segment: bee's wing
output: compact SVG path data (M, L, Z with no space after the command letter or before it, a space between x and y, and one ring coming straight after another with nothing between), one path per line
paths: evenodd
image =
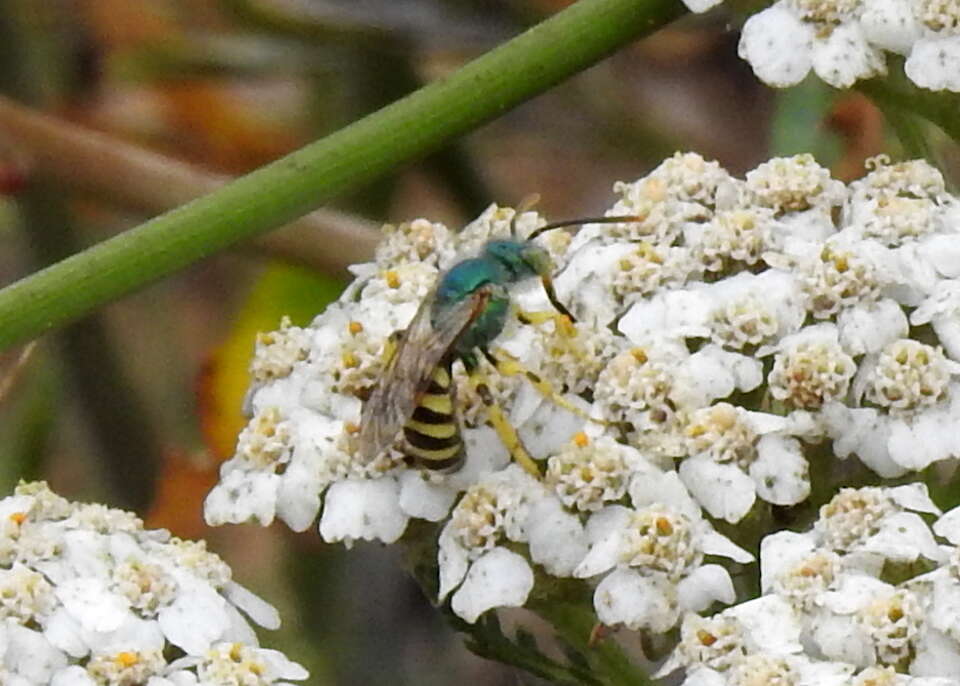
M432 373L461 334L483 310L492 292L491 287L482 287L440 313L437 322L431 323L433 293L426 298L398 342L394 354L387 364L376 386L363 406L359 439L361 459L371 460L390 445L415 410L420 397L429 385Z

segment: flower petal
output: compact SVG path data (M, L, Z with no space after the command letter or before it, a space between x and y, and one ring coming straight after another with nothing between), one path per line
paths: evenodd
M697 456L687 459L680 465L679 476L694 497L711 516L723 519L731 523L739 522L750 510L756 498L756 492L753 480L733 464L719 464L706 456Z
M533 573L525 558L502 547L496 547L486 553L472 564L464 582L454 595L451 602L451 607L456 614L469 623L474 623L484 611L498 607L519 607L525 603L534 582Z
M799 441L793 438L772 434L761 438L757 443L758 458L750 465L749 473L754 482L758 494L764 501L777 505L794 505L807 499L810 493L809 469Z
M748 61L759 79L771 86L784 87L795 85L804 79L812 66L811 55L813 40L813 31L811 27L800 21L787 9L776 5L751 16L744 25L738 48L739 56Z
M643 576L632 570L619 568L604 578L597 587L594 594L594 604L598 618L601 623L612 626L622 624L631 630L648 629L656 633L663 633L675 625L679 617L677 606L671 599L675 597L675 591L672 584L662 575Z
M385 543L393 543L402 535L406 528L408 517L399 507L399 486L395 479L387 476L377 479L349 479L333 483L327 492L320 524L320 533L325 542L343 541L349 546L355 540L379 540Z
M684 611L700 612L706 609L716 601L729 605L736 600L736 596L731 577L724 567L714 564L708 564L695 568L693 572L678 583L676 590L680 607Z
M531 559L542 566L551 575L561 577L571 576L577 566L584 558L588 549L584 528L578 517L566 511L556 498L549 497L541 500L531 507L526 526Z
M960 36L950 36L943 38L926 38L918 40L914 45L904 65L904 70L908 78L920 87L935 90L948 90L960 93Z
M817 75L827 83L837 88L848 88L858 80L884 74L886 70L882 52L867 42L859 23L847 23L836 26L825 40L815 42L812 59L812 65Z

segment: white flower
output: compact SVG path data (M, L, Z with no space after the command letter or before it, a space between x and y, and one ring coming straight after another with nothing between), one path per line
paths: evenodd
M740 351L755 349L761 354L785 336L796 332L805 320L804 297L799 281L791 274L777 270L768 270L759 274L741 273L712 284L701 291L712 300L709 315L709 325L714 343Z
M775 233L778 229L773 209L766 207L737 207L718 212L696 237L695 254L706 272L721 272L739 264L749 267L756 264L761 260L763 253L772 247Z
M932 294L910 315L910 324L917 325L930 324L949 356L954 359L960 359L960 311L960 282L956 281L943 282L938 292Z
M497 607L511 607L522 606L525 602L534 582L532 569L523 557L504 548L498 547L485 553L471 565L461 586L453 597L451 605L454 612L469 623L474 623L484 611Z
M579 433L563 450L549 459L544 479L546 484L554 489L564 506L581 511L596 511L608 502L620 500L626 493L635 462L641 458L636 451L608 437L602 436L592 441L585 433Z
M206 504L208 522L280 519L303 531L318 521L323 540L431 543L414 539L438 528L439 599L469 623L488 611L527 604L536 580L589 584L598 622L664 634L689 613L737 600L732 576L753 559L737 543L761 537L761 597L703 621L687 616L672 666L686 666L688 686L904 684L928 686L960 669L960 633L952 627L960 601L957 515L947 514L932 533L927 518L940 514L921 485L827 490L866 482L860 468L835 462L852 454L881 478L893 478L960 456L960 204L928 163L871 159L869 175L846 186L808 155L771 159L739 179L695 154L677 154L637 181L616 184L611 223L590 223L577 232L549 231L533 240L549 254L558 300L573 316L560 314L537 279L509 285L502 327L488 345L496 363L477 352L483 384L453 359L454 409L467 455L462 469L447 474L404 461L404 433L376 457L359 455L361 405L382 378L392 335L403 332L445 271L478 252L492 239L524 239L546 222L539 214L492 206L458 234L422 219L391 230L374 263L353 267L356 280L337 303L301 330L287 325L261 338L248 405L251 420ZM907 54L933 30L945 35L952 1L782 0L747 23L742 49L775 58L762 67L792 79L812 68L832 82L845 83L873 72L884 49ZM117 626L137 635L144 655L159 639L143 627L152 615L186 626L194 614L217 615L216 590L180 602L178 577L139 560L105 580L46 593L41 583L11 580L33 589L10 613L42 615L51 596L63 607L50 626L59 650L72 657L93 631L107 656ZM103 566L86 537L72 535L56 541L26 541L38 560L66 549L92 571ZM160 638L194 646L228 640L209 631L164 630ZM802 521L811 492L824 505L807 533L776 529ZM765 23L793 26L793 33L761 35ZM20 561L0 539L0 560ZM788 55L780 41L796 43L802 52ZM412 518L438 523L437 527L410 526Z
M819 664L832 678L860 670L853 682L843 679L823 683L889 684L942 683L937 679L955 675L960 659L960 644L955 640L956 608L960 608L960 588L952 567L956 549L939 546L925 521L917 513L939 514L921 483L891 488L844 489L822 509L813 529L803 534L784 530L765 537L761 546L761 599L788 603L804 655L793 655L792 660L802 657L804 664ZM943 516L935 527L938 534L955 534L957 517ZM896 586L881 578L893 572L908 575L905 582ZM913 576L932 564L934 572ZM900 671L916 675L916 679L897 676ZM739 605L724 611L724 615L736 612ZM787 660L792 668L798 663Z
M823 610L814 614L814 621L810 631L812 639L827 658L863 667L878 665L896 666L910 660L917 649L920 641L924 612L916 595L904 589L897 589L877 579L861 574L846 574L839 580L837 590L825 593L823 597Z
M615 320L622 308L622 302L610 300L618 273L623 271L621 261L637 249L633 244L625 242L606 244L598 238L592 242L578 246L571 256L565 269L556 276L555 285L558 296L580 323L592 323L598 326L604 326ZM659 277L659 271L653 270L652 274ZM637 276L648 276L649 270Z
M795 439L772 433L787 426L781 417L748 412L724 402L692 412L685 429L688 439L688 457L683 461L678 470L682 480L705 510L713 516L735 523L744 517L752 506L757 495L769 502L782 505L796 504L806 499L810 489L808 467L799 442Z
M552 384L557 392L581 393L593 387L601 371L620 349L623 342L608 329L589 326L578 326L565 317L552 317L545 323L535 326L536 337L525 352L527 357L518 353L517 357L529 367L536 365L540 376ZM517 339L523 334L517 333Z
M937 508L930 500L923 485L912 484L888 489L876 488L844 489L820 510L820 516L811 532L801 533L782 531L766 536L761 545L761 587L764 592L773 591L786 598L799 609L809 610L822 604L823 594L836 588L846 573L878 575L887 561L910 565L922 559L939 564L945 560L945 553L935 540L929 527L916 512L938 514Z
M377 479L348 479L335 482L328 491L325 498L325 508L320 524L320 534L326 542L344 541L349 547L354 540L379 540L389 544L396 541L405 530L408 518L399 505L399 483L390 476Z
M868 175L850 184L850 196L844 209L846 224L858 228L864 237L878 240L886 245L894 247L920 239L943 230L942 224L947 197L943 178L939 171L923 161L909 161L892 165L884 155L867 161L867 166L874 168Z
M815 528L826 548L841 552L857 552L880 557L884 559L912 562L922 556L937 561L942 560L942 553L934 541L928 526L916 512L935 513L939 512L926 493L926 487L920 483L886 489L868 487L857 489L843 489L828 503L822 507Z
M739 55L748 61L759 78L770 86L785 87L798 84L812 68L821 79L836 88L848 88L857 80L886 74L884 51L907 55L904 72L916 85L935 90L960 90L960 9L954 0L781 0L772 6L750 17L744 26L739 46Z
M771 208L778 217L788 213L802 213L815 208L822 212L842 203L844 192L843 184L830 176L829 170L819 165L810 153L791 157L775 158L763 163L746 175L745 191L748 197L761 207Z
M771 86L784 87L795 85L804 79L811 69L814 38L814 30L799 20L784 3L779 3L750 17L743 28L738 49L739 56L749 62L758 78Z
M960 385L952 379L960 370L960 366L937 349L910 339L899 339L887 344L879 353L869 356L861 366L854 384L856 398L862 397L879 408L850 408L838 405L829 406L824 414L829 433L836 439L835 450L840 457L855 451L867 465L883 476L895 476L910 470L921 470L935 462L955 456L960 448L960 438L949 429L960 416Z
M455 256L455 250L452 232L443 224L420 219L395 226L386 224L383 229L384 236L376 251L376 262L384 268L389 269L406 262L426 262L436 266L448 263Z
M49 491L44 483L21 484L14 495L0 500L3 519L2 546L6 558L0 563L0 679L5 684L84 684L153 683L179 671L186 680L203 679L207 653L219 643L230 642L236 651L271 655L272 662L284 668L259 670L259 685L279 684L281 679L306 679L306 671L277 652L256 648L256 637L244 614L263 627L274 629L280 625L276 609L231 580L230 568L202 544L173 538L165 531L149 531L131 514L97 505L71 504ZM166 655L175 650L197 661L186 668L167 663Z
M588 578L609 572L597 585L594 595L594 604L600 621L605 624L623 624L634 630L644 627L656 632L665 632L675 625L685 611L701 611L716 601L731 603L735 597L731 580L725 567L714 564L702 565L704 553L730 557L740 562L749 562L753 557L713 530L707 522L689 516L688 495L679 491L673 498L664 490L664 500L673 500L675 505L656 504L644 505L635 500L636 510L617 505L608 506L590 516L585 530L591 549L573 573L577 577Z
M794 656L801 652L800 638L801 628L797 618L791 607L776 596L766 596L734 606L707 619L691 613L683 618L680 643L667 661L655 676L666 676L682 666L688 670L687 684L698 683L690 679L696 674L705 679L712 673L722 680L702 682L724 684L721 674L737 669L752 655L761 655L770 658L783 658L792 662ZM757 665L752 659L749 664Z
M960 365L946 359L941 350L909 339L900 339L889 344L880 352L874 365L870 368L866 381L866 399L893 412L914 413L938 404L946 398L952 374L960 374Z
M280 652L239 643L220 643L215 645L204 655L184 657L172 663L166 675L172 684L231 684L247 684L253 686L286 685L288 680L305 680L309 675L301 666L289 660ZM152 679L147 686L153 686Z
M665 161L647 176L633 183L616 183L613 189L622 197L607 213L612 216L633 215L638 217L638 221L619 224L597 224L595 232L608 239L646 240L655 246L668 244L690 225L709 220L715 211L720 191L733 182L732 177L715 162L708 162L695 153L677 154ZM589 226L580 240L587 240L595 234Z
M960 80L957 76L960 71L960 35L951 35L941 38L934 34L929 37L916 42L905 65L905 72L911 81L924 88L932 90L947 90L956 92L960 91Z
M257 334L254 357L250 365L250 373L255 382L263 383L288 376L293 370L296 363L304 361L308 356L310 349L308 337L306 331L299 327L292 326L288 316L281 319L280 330L272 332L262 332Z
M844 400L857 368L855 362L840 346L837 328L831 324L820 324L803 330L784 339L780 342L768 380L771 393L774 397L796 408L815 410L832 401Z
M765 257L766 261L776 268L792 271L796 274L807 297L806 309L817 319L829 319L845 309L872 302L880 297L886 274L882 267L882 259L887 256L879 244L868 240L862 240L852 232L836 234L823 243L809 242L794 242L784 254L771 253Z
M527 559L500 545L509 541L529 543L532 560L544 566L548 572L557 576L569 576L586 551L586 540L583 527L575 516L565 511L557 500L535 479L514 464L501 471L489 474L466 491L440 535L438 559L440 582L439 597L441 601L454 591L450 607L461 617L472 624L484 612L492 608L523 605L533 585L533 573Z
M884 74L886 70L881 51L869 43L863 29L856 20L855 8L858 3L850 0L805 0L792 2L782 1L751 17L744 27L738 53L750 63L758 77L770 85L782 87L798 84L812 68L822 80L837 88L847 88L858 80Z
M960 91L960 5L954 0L920 0L913 4L914 16L920 26L920 36L913 45L904 67L905 72L910 79L919 86L933 90L941 90Z
M637 220L586 226L575 238L557 230L538 237L558 266L557 293L579 319L575 324L553 315L509 317L494 344L513 371L506 375L481 362L490 396L502 405L534 459L550 459L579 430L591 431L579 414L618 426L617 443L629 442L653 460L692 457L684 430L694 412L761 387L764 356L777 353L765 392L809 417L799 437L812 442L832 438L839 456L853 452L878 472L891 475L944 458L955 447L945 431L929 432L954 420L953 395L940 381L939 401L908 418L884 409L879 385L896 392L900 371L879 362L890 345L911 335L904 306L916 307L913 324L932 323L947 351L960 349L950 280L960 275L935 239L952 237L948 216L959 215L937 171L922 163L889 164L878 158L870 175L847 189L807 155L769 160L740 181L696 154L678 154L638 181L616 185L620 198L607 214L632 214ZM364 529L364 507L338 512L350 499L334 498L334 508L325 506L325 491L340 480L384 482L373 490L397 500L376 510L397 517L381 534L392 541L410 516L440 521L458 493L506 461L497 438L466 438L468 463L461 474L410 479L396 449L367 462L357 460L353 444L362 399L381 376L385 338L406 326L441 272L492 237L525 236L544 223L540 216L492 206L459 235L422 220L392 230L376 264L354 269L360 276L340 301L304 329L286 326L261 338L262 372L250 396L251 422L207 503L209 522L283 519L298 531L309 527L323 507L327 536L343 541L382 535ZM764 441L771 459L721 480L735 485L735 504L709 504L710 511L736 520L757 495L785 505L805 497L802 456L789 431L780 427L780 438ZM459 421L479 431L490 417L486 404L455 362ZM802 9L806 19L843 24L860 10L809 3ZM548 309L541 285L534 280L510 293L523 308ZM537 387L565 394L560 405L534 389L521 368L532 370ZM912 219L890 219L894 207L921 212ZM808 315L824 320L823 327L804 327ZM935 218L933 233L924 217Z
M864 3L861 8L860 22L870 42L886 50L900 54L907 54L919 35L920 28L918 20L914 15L914 3L910 0L876 0L872 2Z
M697 271L697 266L689 250L683 247L657 246L644 241L637 243L619 243L609 247L605 254L608 259L612 257L616 258L607 273L612 282L610 288L618 303L626 307L667 287L684 283L691 274Z

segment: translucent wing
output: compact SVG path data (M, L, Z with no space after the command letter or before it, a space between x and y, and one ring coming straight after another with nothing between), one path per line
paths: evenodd
M392 443L417 406L418 400L430 383L432 372L448 352L462 332L467 329L486 306L494 287L490 285L478 289L462 300L440 312L436 322L431 322L433 294L426 298L398 342L396 351L387 364L378 382L363 407L359 437L360 455L363 460L372 460Z

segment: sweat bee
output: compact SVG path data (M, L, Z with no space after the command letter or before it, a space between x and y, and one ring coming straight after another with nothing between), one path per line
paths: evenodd
M538 228L525 240L514 238L489 240L477 256L462 260L441 275L433 291L424 299L406 330L388 340L385 369L363 407L358 441L361 459L371 460L394 443L402 428L404 436L404 453L414 463L429 470L452 472L462 467L465 453L455 409L456 400L451 368L454 361L459 359L469 375L473 376L479 365L479 353L498 366L489 346L503 330L510 307L510 285L538 276L549 300L558 313L574 319L566 307L558 300L552 284L553 264L546 250L532 241L546 231L587 223L635 221L636 217L603 217L551 223ZM529 471L536 472L537 468L520 444L515 431L500 413L500 422L492 421L515 458ZM488 407L486 386L481 382L476 387Z

